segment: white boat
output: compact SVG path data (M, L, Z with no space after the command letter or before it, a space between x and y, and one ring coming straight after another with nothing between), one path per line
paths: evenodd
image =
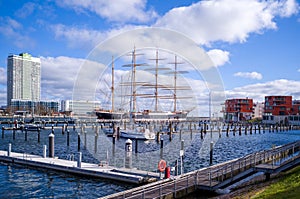
M40 127L42 126L35 124L26 124L23 126L23 130L27 131L25 130L30 131L37 131L42 128Z
M151 130L147 129L143 129L139 130L135 129L131 130L125 129L127 130L121 130L120 133L120 137L125 138L133 139L148 140L154 140L155 138L155 133L149 131Z

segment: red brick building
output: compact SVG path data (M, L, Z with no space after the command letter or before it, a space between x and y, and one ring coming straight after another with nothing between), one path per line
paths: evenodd
M292 100L292 96L265 96L265 107L264 111L266 115L291 115L292 113L293 107Z
M292 115L300 115L300 100L295 100L293 101L292 110Z
M251 117L253 113L253 99L246 98L240 99L242 98L238 99L227 99L225 102L225 121L230 122L244 121L247 120L251 119Z

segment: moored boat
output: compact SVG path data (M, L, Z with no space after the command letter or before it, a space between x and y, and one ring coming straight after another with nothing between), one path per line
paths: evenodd
M154 140L155 138L155 134L148 129L143 129L139 130L135 129L131 130L126 129L128 130L121 130L120 133L120 137L125 138L133 139L146 140Z

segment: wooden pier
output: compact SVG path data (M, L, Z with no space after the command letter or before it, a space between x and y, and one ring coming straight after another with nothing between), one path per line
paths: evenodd
M46 157L28 154L22 153L18 153L6 151L0 151L0 161L6 163L22 165L39 169L51 170L66 173L83 176L96 178L100 178L117 181L135 184L143 184L155 181L159 178L159 174L151 172L134 169L124 168L118 168L112 167L103 162L99 164L95 164L87 163L76 161L62 159L56 158L58 157L52 158Z
M229 186L231 184L257 172L264 172L266 176L266 180L270 179L270 174L279 172L292 167L300 163L300 140L286 145L275 147L271 149L251 154L241 158L236 159L212 166L167 179L152 183L132 189L118 193L103 197L103 199L124 198L128 198L132 199L139 198L180 198L198 190L205 190L212 191Z

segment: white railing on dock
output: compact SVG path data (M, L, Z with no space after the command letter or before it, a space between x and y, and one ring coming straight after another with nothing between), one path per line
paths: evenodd
M176 194L180 191L185 191L187 194L190 188L196 190L198 186L205 186L211 188L227 180L232 180L236 176L241 173L252 169L256 166L260 164L270 164L275 167L274 160L278 159L279 160L289 155L293 155L296 151L300 152L300 140L283 146L273 147L272 149L266 150L248 155L244 157L226 162L206 168L199 169L199 170L184 174L180 176L173 177L153 183L132 189L104 197L102 198L130 198L128 199L141 198L143 199L148 198L161 198L172 195L176 199ZM280 161L278 166L284 164L284 162ZM299 158L300 154L298 153L297 157Z

